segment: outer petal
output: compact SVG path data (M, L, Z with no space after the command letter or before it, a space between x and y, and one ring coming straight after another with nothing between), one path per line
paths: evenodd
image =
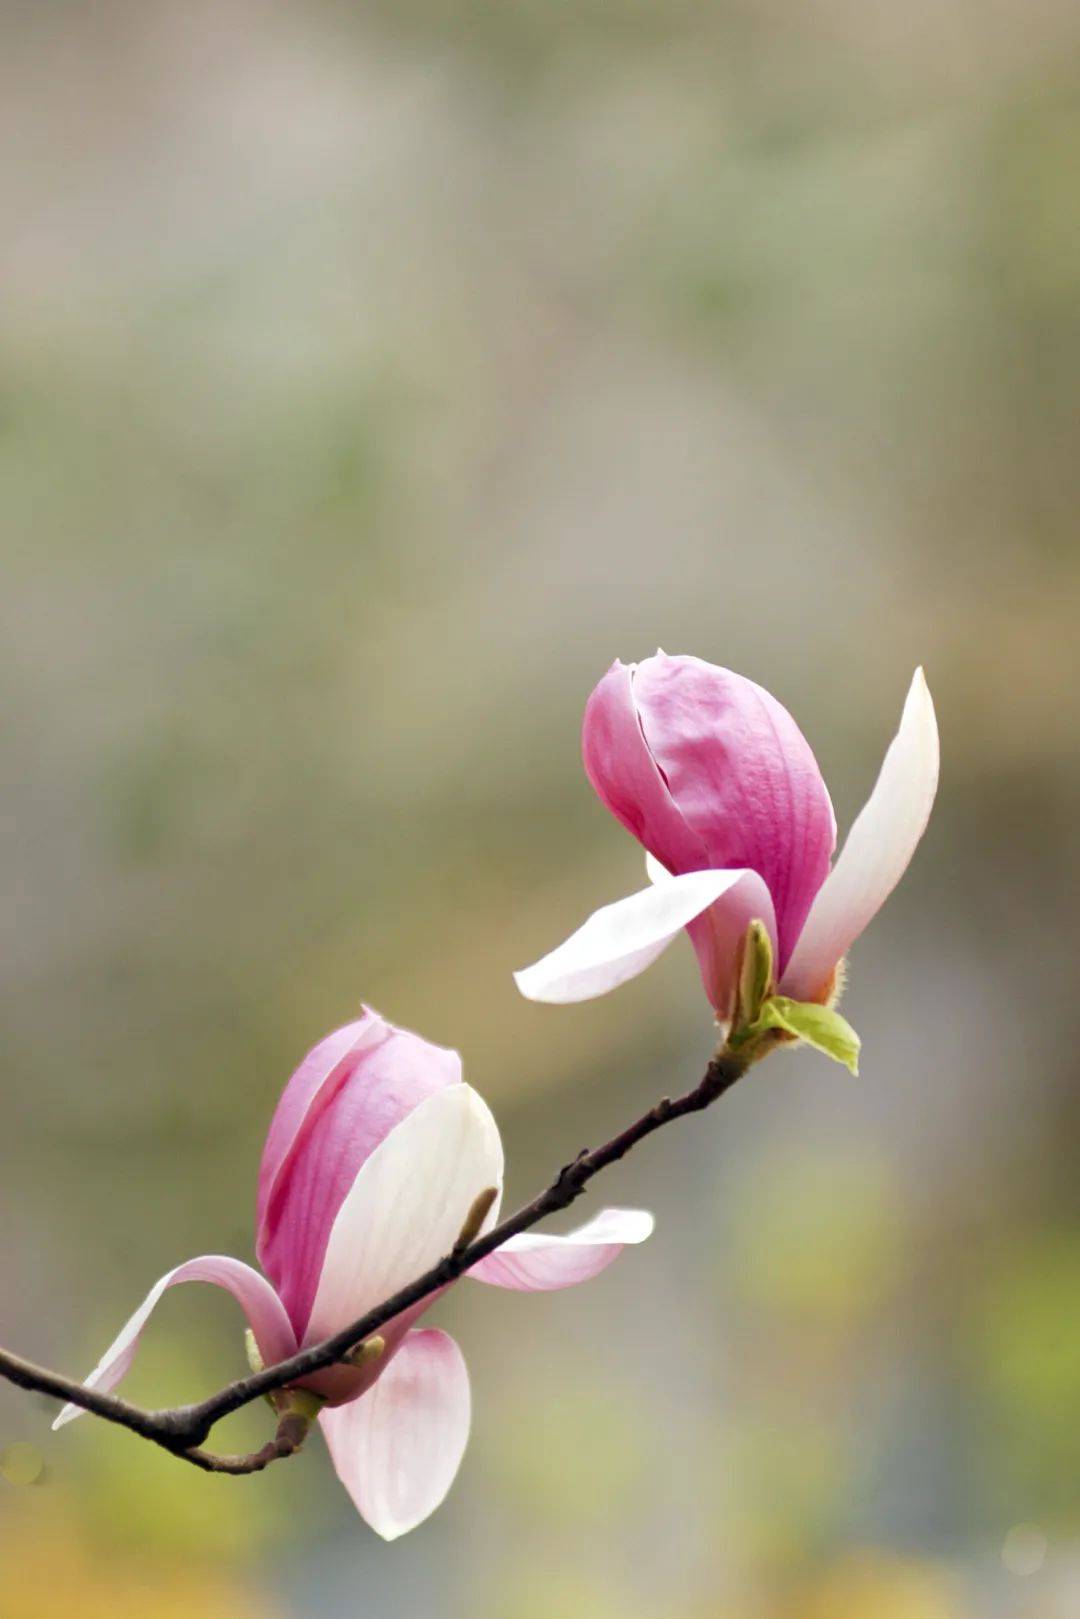
M389 1541L417 1526L441 1504L457 1472L467 1442L471 1412L469 1380L463 1356L453 1339L439 1330L409 1331L394 1359L377 1382L363 1397L343 1406L324 1410L319 1418L338 1476L363 1517L377 1533Z
M361 1166L384 1138L417 1105L439 1089L461 1081L461 1060L456 1052L429 1043L413 1033L393 1027L366 1007L363 1018L325 1038L302 1062L283 1093L269 1131L260 1170L257 1250L261 1263L278 1288L298 1335L303 1333L319 1278L331 1226Z
M700 870L679 875L598 910L567 940L537 963L514 974L520 992L531 1000L559 1003L575 1002L601 995L639 974L655 961L679 931L723 899L728 903L716 909L750 919L754 914L772 923L772 906L763 884L754 872L743 870ZM705 930L704 937L710 973L715 968L711 929Z
M710 859L704 840L685 820L647 744L632 689L638 665L624 665L617 659L591 694L585 709L582 733L583 762L592 785L605 806L670 872L681 873L726 864Z
M625 1245L643 1242L651 1233L655 1224L652 1214L645 1210L606 1208L578 1229L562 1236L530 1232L519 1234L482 1260L466 1274L477 1280L517 1291L543 1291L559 1289L584 1282L598 1274L616 1259Z
M429 1097L396 1126L362 1166L334 1222L304 1341L311 1343L326 1338L424 1272L450 1251L478 1194L489 1187L502 1188L503 1152L497 1125L483 1100L468 1084L450 1086Z
M248 1319L264 1362L269 1365L293 1354L297 1347L296 1339L284 1308L273 1288L258 1272L234 1257L211 1255L193 1259L172 1270L158 1281L85 1380L86 1385L108 1392L118 1385L132 1363L143 1327L165 1291L177 1283L199 1281L224 1287L236 1297ZM54 1430L83 1414L81 1408L68 1403L53 1423Z
M715 869L749 867L761 875L773 899L777 924L779 965L782 970L807 915L814 896L828 872L836 831L830 799L813 753L791 715L769 692L742 676L690 656L669 657L661 652L635 667L631 690L645 744L685 825L704 848L704 858L694 863ZM669 858L648 826L643 840L670 870L686 870L686 864Z
M361 1018L336 1030L315 1045L302 1060L283 1091L271 1121L263 1151L259 1175L257 1219L262 1224L269 1199L282 1172L295 1152L305 1126L310 1124L313 1110L321 1098L325 1105L328 1087L336 1087L363 1050L379 1043L386 1035L387 1027L379 1015L365 1007Z
M853 824L836 865L821 887L781 982L783 992L797 999L820 1000L827 995L835 968L902 876L925 829L937 788L939 768L939 739L932 700L921 668L916 671L904 707L899 729L889 748L871 796Z

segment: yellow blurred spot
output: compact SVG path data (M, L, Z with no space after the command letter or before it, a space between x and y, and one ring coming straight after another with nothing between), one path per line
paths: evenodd
M960 1605L954 1579L944 1570L932 1564L907 1560L890 1554L869 1552L849 1557L825 1573L800 1608L800 1619L968 1619L968 1610Z
M1044 1565L1048 1550L1048 1541L1046 1536L1036 1525L1020 1524L1009 1530L1002 1547L1001 1560L1007 1571L1019 1577L1026 1577L1037 1573Z
M641 1611L625 1592L613 1584L601 1583L571 1562L562 1567L546 1567L544 1581L535 1580L535 1566L529 1558L520 1563L511 1562L489 1595L490 1606L483 1607L484 1619L550 1619L550 1615L561 1613L585 1616L589 1619L638 1619Z
M62 1487L45 1514L30 1506L30 1497L21 1498L25 1505L7 1517L0 1532L0 1557L5 1575L0 1585L0 1619L135 1619L253 1619L273 1619L279 1611L268 1598L225 1569L204 1566L198 1559L181 1555L116 1556L116 1549L94 1544L83 1526L65 1508Z
M40 1481L44 1473L45 1467L44 1459L36 1447L27 1442L15 1442L7 1447L0 1455L0 1474L10 1484L17 1486L30 1486Z

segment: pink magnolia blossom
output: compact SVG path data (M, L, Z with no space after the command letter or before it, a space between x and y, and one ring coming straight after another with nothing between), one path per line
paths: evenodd
M669 657L661 652L638 665L615 662L588 699L582 730L585 770L603 803L644 846L652 887L596 911L576 933L538 963L514 975L523 994L537 1001L571 1002L603 994L647 968L685 927L696 951L706 993L722 1024L732 1015L740 943L751 920L763 921L771 937L779 992L797 1001L828 1002L843 958L904 873L925 828L936 791L939 754L934 708L921 669L915 672L900 721L872 794L852 826L842 852L830 870L837 833L830 798L812 751L789 713L767 691L743 677L690 656Z
M429 1043L365 1009L363 1017L326 1037L306 1056L285 1088L268 1132L258 1179L257 1249L266 1277L238 1259L213 1255L190 1260L160 1278L85 1382L112 1390L129 1370L143 1327L166 1288L183 1281L211 1282L230 1291L245 1311L262 1363L272 1364L335 1333L426 1271L452 1248L479 1193L503 1186L503 1150L495 1121L480 1095L463 1082L459 1054ZM300 1384L327 1401L318 1418L338 1475L365 1520L388 1540L416 1526L439 1505L454 1479L471 1425L469 1380L461 1352L447 1333L413 1326L434 1299L429 1298L382 1327L383 1353L359 1366L339 1364ZM522 1291L551 1290L586 1281L614 1261L625 1244L643 1241L652 1231L652 1216L641 1210L607 1209L568 1236L527 1233L514 1237L467 1273L478 1281ZM68 1404L53 1425L57 1428L82 1413ZM489 1229L498 1218L498 1195L480 1229Z

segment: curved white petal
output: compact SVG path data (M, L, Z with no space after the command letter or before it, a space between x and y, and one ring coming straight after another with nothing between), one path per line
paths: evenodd
M616 1259L625 1245L643 1242L651 1235L655 1220L648 1210L605 1208L584 1225L565 1235L524 1232L512 1238L466 1273L474 1279L513 1290L540 1291L560 1289L592 1279Z
M645 857L645 869L649 882L655 884L670 881L673 874L650 852L646 850Z
M346 1405L325 1409L318 1417L337 1473L361 1515L378 1534L389 1541L417 1526L439 1506L450 1488L462 1459L470 1427L470 1387L464 1359L455 1341L439 1330L413 1330L406 1335L398 1352L373 1387L362 1397Z
M305 1343L317 1342L337 1331L423 1273L452 1249L476 1197L488 1187L502 1187L503 1151L498 1129L487 1105L471 1087L461 1082L433 1093L395 1126L361 1166L331 1228L316 1296L305 1333ZM491 1223L493 1210L485 1219L485 1230Z
M575 1002L602 995L648 968L680 931L747 876L755 876L742 868L730 870L701 870L672 877L596 911L571 937L535 964L514 974L520 992L531 1000L558 1003Z
M813 1000L825 993L835 967L884 902L905 871L926 826L936 792L939 767L939 740L933 704L921 667L912 680L897 733L888 750L871 796L852 826L839 858L816 896L781 983L782 992L796 999Z
M247 1317L264 1363L270 1365L293 1354L298 1346L287 1314L275 1291L262 1275L244 1263L228 1256L209 1255L193 1259L175 1268L159 1280L84 1381L86 1385L107 1392L115 1388L130 1368L142 1330L161 1297L168 1288L182 1282L206 1282L226 1288L236 1297ZM84 1414L80 1407L67 1403L52 1425L55 1430Z

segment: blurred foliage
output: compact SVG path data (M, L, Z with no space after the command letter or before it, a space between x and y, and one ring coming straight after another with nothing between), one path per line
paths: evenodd
M983 1415L979 1431L979 1487L992 1506L1018 1517L1027 1514L1047 1528L1074 1535L1080 1533L1080 1499L1076 1490L1080 1469L1080 1428L1062 1415L1080 1408L1080 1236L1075 1229L1056 1231L1049 1229L1031 1232L1007 1245L988 1271L974 1320L973 1373Z
M904 1209L889 1164L864 1150L859 1154L788 1150L756 1164L743 1178L727 1262L735 1267L739 1286L753 1304L775 1319L777 1329L806 1334L816 1327L838 1336L850 1332L887 1300L904 1257Z

